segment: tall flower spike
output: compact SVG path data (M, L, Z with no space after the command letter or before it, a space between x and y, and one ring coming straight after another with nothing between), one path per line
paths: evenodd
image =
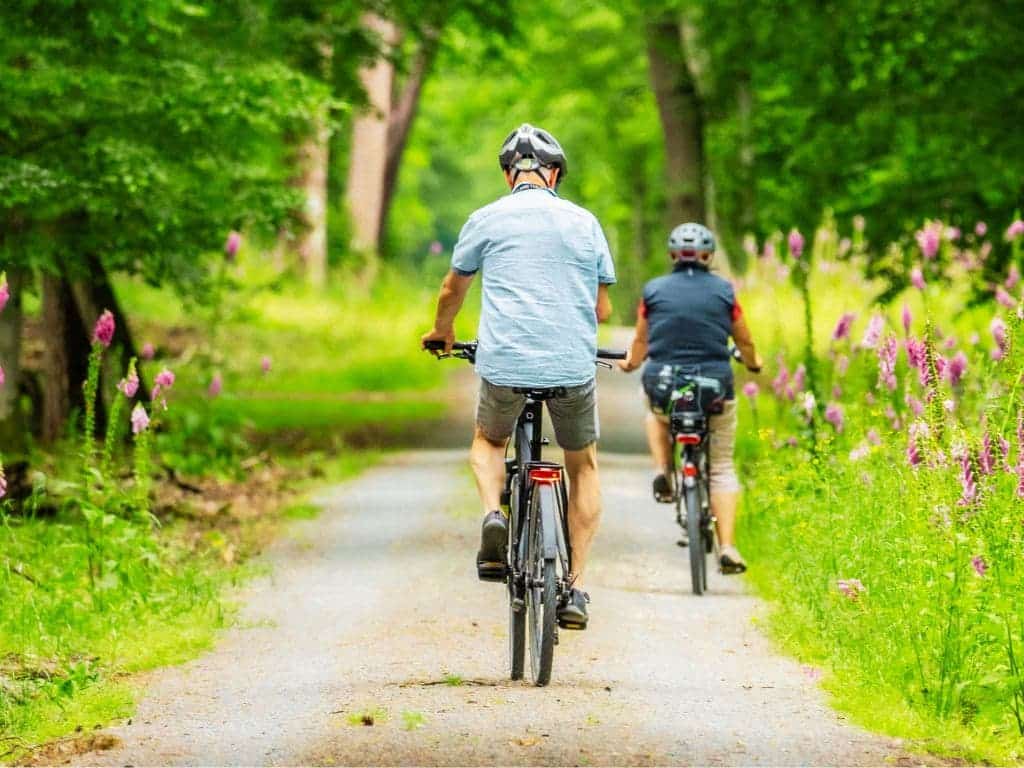
M878 349L879 369L878 387L894 391L897 385L897 381L895 371L897 352L898 347L896 337L890 334Z
M910 275L910 281L913 286L919 290L924 290L926 286L922 270L920 266L916 266L912 268Z
M834 426L837 433L843 431L844 420L844 416L842 408L838 403L829 403L825 410L824 419Z
M10 291L9 286L5 272L0 272L0 312L2 312L10 299Z
M1007 327L1004 321L1000 317L996 316L992 321L990 325L990 331L997 346L992 352L991 355L994 360L1002 360L1005 356L1007 349Z
M995 462L992 447L992 441L989 433L986 431L983 436L982 441L982 447L978 457L978 466L979 470L982 475L989 475L993 473L995 466Z
M901 313L901 322L905 332L905 334L909 335L911 324L912 326L912 315L908 304L904 303Z
M966 507L974 504L977 500L977 488L974 477L974 474L969 451L966 451L961 460L961 476L962 494L957 505Z
M849 336L850 330L856 317L855 313L846 312L840 317L831 336L833 341L838 341Z
M876 348L884 328L885 320L881 314L875 313L870 319L863 338L861 342L861 346L868 349L872 349Z
M225 254L228 260L231 261L235 258L241 245L242 237L239 232L232 230L229 234L225 242L224 249Z
M137 435L149 427L150 421L149 416L141 403L137 403L131 414L131 422L133 434Z

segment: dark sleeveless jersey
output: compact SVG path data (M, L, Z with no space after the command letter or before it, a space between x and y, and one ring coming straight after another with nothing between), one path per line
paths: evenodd
M733 322L741 313L732 284L723 278L699 267L687 264L676 266L670 274L653 279L645 285L640 312L648 320L648 361L644 370L645 383L666 365L682 366L702 375L717 378L725 385L727 398L734 398L733 379L728 343Z

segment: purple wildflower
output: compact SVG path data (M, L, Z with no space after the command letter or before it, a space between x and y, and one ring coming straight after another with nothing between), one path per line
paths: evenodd
M978 221L975 226L974 230L975 234L979 237L984 237L987 232L987 224L983 221Z
M905 334L909 334L910 329L912 322L912 315L908 304L904 303L901 313L901 322L905 332Z
M986 562L981 555L976 555L971 560L972 567L979 577L984 577L988 567Z
M876 429L872 428L867 432L866 437L869 444L876 446L881 445L881 438L879 434Z
M844 421L844 416L842 408L838 403L829 403L825 410L824 417L826 421L833 425L837 433L843 431Z
M744 385L742 389L743 394L750 399L753 400L759 395L759 388L756 382L752 381L747 381Z
M1012 290L1020 282L1021 274L1019 269L1016 264L1011 264L1004 284L1008 290Z
M778 373L772 382L772 387L777 397L783 397L788 383L789 383L789 373L784 363L780 362Z
M944 410L948 413L953 413L955 409L956 405L955 401L952 399L945 399L942 404Z
M212 398L216 398L221 394L223 386L222 375L218 372L213 375L208 388L208 395Z
M911 271L910 276L910 281L913 286L919 290L924 290L926 285L921 267L919 266L914 266Z
M972 506L977 500L977 488L974 477L974 473L970 457L969 452L965 452L961 460L961 477L962 493L961 497L958 501L958 506Z
M260 365L262 373L266 374L270 372L272 365L272 361L270 357L266 355L264 355L261 360L261 364Z
M982 475L989 475L993 473L995 467L995 463L992 448L992 440L987 430L982 439L982 447L978 457L978 466L979 470Z
M840 317L832 334L832 341L837 341L841 340L849 335L853 322L856 318L856 313L847 312Z
M885 322L884 318L881 314L875 313L870 319L861 343L862 348L874 349L877 345L883 331Z
M2 462L0 462L0 499L2 499L6 496L7 492L7 483Z
M917 444L917 439L915 435L911 435L908 440L907 455L907 459L910 466L915 468L921 464L922 459Z
M799 260L802 256L805 244L805 237L795 228L790 231L788 238L788 244L789 250L793 258Z
M764 243L763 258L770 261L774 259L776 255L776 252L774 243L770 241Z
M154 385L151 392L150 400L156 400L157 396L164 390L171 388L175 381L175 376L173 372L164 367L157 375L154 380Z
M886 338L884 343L879 347L877 352L879 361L879 375L878 384L879 388L884 387L891 391L895 390L897 385L897 381L895 373L897 350L897 342L895 336L891 335Z
M801 391L805 388L806 378L806 367L802 362L797 368L793 375L793 385L797 391Z
M941 240L943 229L941 223L936 222L927 224L920 230L915 235L918 245L925 259L930 260L934 259L937 254Z
M133 434L137 435L149 427L150 421L149 417L145 409L141 403L137 403L134 408L131 414L131 422Z
M812 392L809 391L804 393L803 402L803 408L805 416L808 420L812 419L817 405L816 400Z
M130 399L134 397L138 390L140 382L139 377L135 371L131 370L127 376L118 383L117 389L123 393L125 397Z
M104 347L109 347L112 341L115 330L115 322L113 314L108 310L104 310L95 323L92 341L100 344Z
M945 369L945 376L947 380L951 385L956 386L960 381L966 371L968 363L967 357L963 351L958 351L949 361Z
M997 302L1003 306L1009 308L1015 308L1017 304L1016 300L1001 286L997 286L995 290L995 297Z
M924 409L923 403L915 397L909 394L905 397L905 401L914 416L919 416L923 413Z
M228 235L224 245L224 252L228 261L233 261L237 254L242 241L242 236L239 232L232 230Z
M926 363L926 349L923 341L912 338L908 338L905 345L909 365L913 368L920 370Z
M1006 232L1005 236L1008 241L1012 241L1024 233L1024 220L1018 219L1011 223Z
M5 273L0 273L0 312L2 312L10 298L10 291L8 282Z
M147 341L143 346L140 352L140 357L145 360L151 360L155 355L155 349L153 344Z
M853 578L849 579L837 579L837 590L846 597L855 601L859 598L860 594L866 591L864 585L859 579Z
M1007 327L1004 321L996 315L993 319L990 325L990 331L998 347L992 351L992 358L996 360L1001 360L1005 356L1007 349Z
M1001 457L1005 468L1008 471L1012 471L1009 461L1010 449L1010 443L1006 438L999 436L997 440Z

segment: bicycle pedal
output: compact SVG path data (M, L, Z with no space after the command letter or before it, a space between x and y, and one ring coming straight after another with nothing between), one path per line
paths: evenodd
M687 548L688 546L688 541L686 540L681 539L677 540L676 545L681 548Z
M477 571L479 580L491 582L506 582L508 570L506 566L498 564L488 563L477 563Z
M576 631L581 631L587 629L587 623L570 622L559 619L557 623L561 629Z

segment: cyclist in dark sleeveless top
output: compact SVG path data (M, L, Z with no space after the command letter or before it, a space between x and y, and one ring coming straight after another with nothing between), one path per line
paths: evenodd
M671 481L665 470L671 467L671 449L668 412L673 385L673 371L681 368L689 372L718 379L725 389L726 400L723 413L709 417L712 438L709 458L711 502L721 548L722 573L740 573L747 568L735 545L735 517L740 486L733 463L736 423L736 406L728 340L732 336L748 369L758 372L762 365L731 283L709 271L715 251L714 234L701 224L685 223L673 229L667 245L674 264L672 272L647 282L640 305L635 334L627 359L619 363L623 371L633 371L647 360L643 373L643 384L651 409L646 421L647 440L658 472L652 485L657 501L671 502Z

